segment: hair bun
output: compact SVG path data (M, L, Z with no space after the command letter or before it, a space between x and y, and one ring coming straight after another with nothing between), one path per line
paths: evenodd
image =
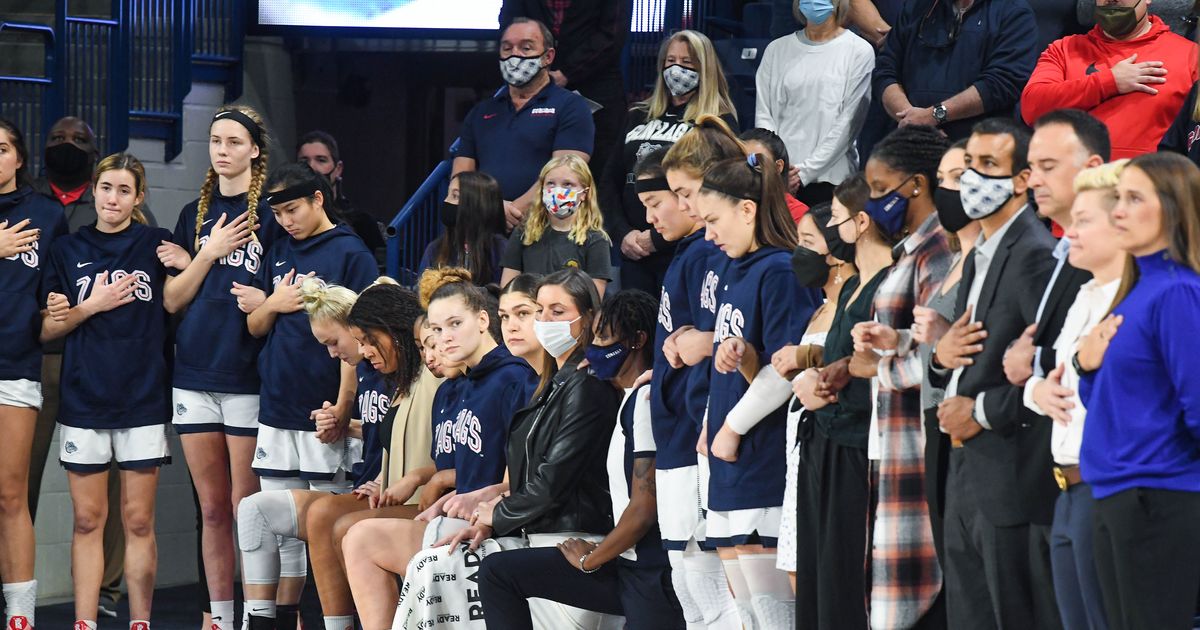
M418 282L418 294L422 309L428 309L429 303L432 296L439 288L448 284L457 283L473 284L472 274L468 269L461 267L432 267L423 272Z

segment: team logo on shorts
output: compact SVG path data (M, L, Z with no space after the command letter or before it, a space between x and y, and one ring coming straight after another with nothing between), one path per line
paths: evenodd
M255 458L260 460L267 458L267 453L263 448L259 447L256 451Z
M65 446L64 449L67 454L74 454L79 450L73 441L68 441Z
M185 405L181 403L176 405L176 414L179 416L183 416L187 414L187 409Z

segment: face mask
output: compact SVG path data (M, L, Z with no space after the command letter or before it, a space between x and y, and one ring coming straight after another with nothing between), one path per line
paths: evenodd
M604 380L615 378L619 372L624 362L629 349L623 344L616 343L606 346L590 345L585 351L585 357L588 362L590 372L599 379Z
M534 324L535 335L545 350L557 359L574 347L577 341L571 334L571 325L581 318L577 318L569 322L563 321L544 322L535 319Z
M500 70L503 80L512 87L523 87L532 81L542 69L541 62L542 55L523 57L514 55L500 60Z
M1014 196L1014 186L1012 175L998 176L990 176L984 175L972 169L967 169L963 174L960 181L961 187L960 196L965 214L972 219L981 219L996 213L1010 199Z
M799 11L804 17L808 24L817 25L823 24L833 14L834 8L832 3L828 0L799 0L798 5Z
M1116 38L1126 36L1134 30L1139 22L1135 10L1140 1L1131 7L1108 5L1095 7L1094 16L1096 22L1106 34Z
M890 235L898 233L902 230L906 216L909 203L909 199L898 192L899 188L912 179L911 175L889 192L878 198L871 198L866 201L865 210L872 219L879 225L883 232Z
M675 64L664 69L662 73L665 84L673 96L679 97L687 94L697 89L699 82L699 74L697 71Z
M54 174L66 177L73 177L84 179L89 176L91 167L89 153L68 141L45 149L45 164L47 169Z
M842 239L838 227L841 223L822 228L822 231L825 236L830 253L836 259L846 262L853 262L856 251L856 244L847 242ZM852 219L848 218L843 223Z
M458 209L458 204L446 201L442 201L440 209L440 219L443 225L447 227L454 227L457 221Z
M948 232L957 232L967 226L971 220L964 210L961 196L959 191L939 187L934 192L934 201L940 224Z
M542 201L549 213L556 218L563 219L570 217L576 212L581 201L581 195L585 189L570 189L562 187L554 187L543 191Z
M823 288L827 282L832 268L827 264L825 256L803 246L799 246L794 250L791 261L793 271L800 285L809 288Z

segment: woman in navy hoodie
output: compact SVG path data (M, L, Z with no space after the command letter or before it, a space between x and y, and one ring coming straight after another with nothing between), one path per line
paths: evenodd
M0 418L10 450L0 463L0 494L12 498L12 508L0 511L0 576L3 580L7 621L24 616L27 628L33 626L36 595L34 532L27 501L29 463L38 412L42 404L41 386L42 352L38 339L41 326L41 283L43 264L55 239L68 233L62 207L35 191L28 184L28 153L22 133L9 121L0 118L0 285L3 296L0 300L0 333L6 341L0 347Z

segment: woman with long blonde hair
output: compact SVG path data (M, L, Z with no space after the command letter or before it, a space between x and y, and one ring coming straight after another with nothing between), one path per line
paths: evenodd
M639 161L656 150L669 148L693 127L700 117L706 115L720 116L732 129L737 129L738 122L725 78L711 41L703 33L683 29L663 41L658 54L659 76L649 97L630 108L621 152L613 154L604 168L600 184L603 192L605 226L613 242L619 245L621 253L620 269L622 288L638 288L655 296L659 291L668 265L673 258L674 246L663 239L646 221L646 208L639 199L634 184L634 169Z

